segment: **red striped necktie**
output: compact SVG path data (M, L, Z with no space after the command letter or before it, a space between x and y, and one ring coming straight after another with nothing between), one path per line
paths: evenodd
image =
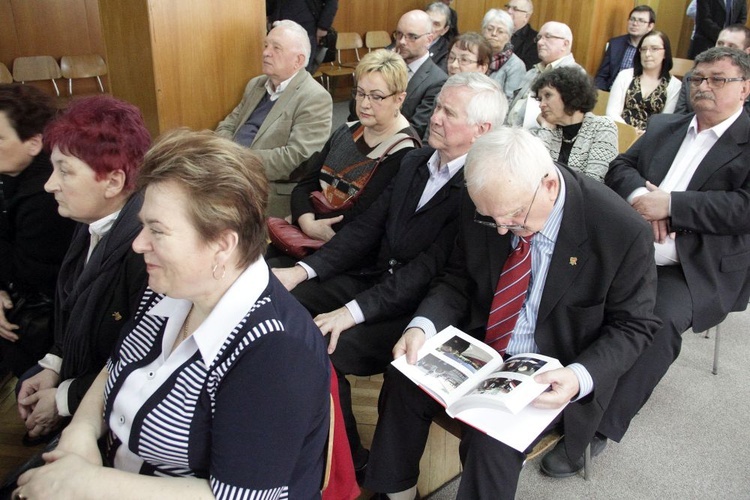
M491 307L486 330L485 342L504 356L528 290L531 274L531 265L530 242L533 235L525 239L520 236L518 244L505 261L495 292Z

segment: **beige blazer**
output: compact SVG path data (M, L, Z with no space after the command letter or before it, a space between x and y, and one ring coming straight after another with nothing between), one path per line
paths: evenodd
M259 129L250 148L262 158L268 178L272 181L288 180L291 172L314 153L322 148L330 135L332 114L332 101L329 93L302 68L292 79L271 110ZM265 74L251 79L245 89L242 100L226 118L217 125L216 132L220 136L233 139L241 126L245 123L266 92L265 85L268 78Z

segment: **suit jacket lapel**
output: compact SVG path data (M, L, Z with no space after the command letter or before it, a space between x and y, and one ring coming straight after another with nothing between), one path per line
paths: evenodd
M692 119L692 115L687 115L668 125L669 135L669 139L664 143L663 147L658 148L653 157L649 162L652 167L645 177L658 186L662 182L669 170L685 137L689 124Z
M589 257L590 252L586 243L587 238L585 229L586 221L586 215L583 209L583 196L577 180L563 169L560 169L566 183L566 194L563 217L547 275L545 285L538 312L537 325L542 323L575 280L579 272L585 265Z
M750 118L743 112L721 137L706 155L697 168L688 185L687 190L698 190L714 172L721 168L741 153L740 144L746 144L748 141L748 135L750 132Z

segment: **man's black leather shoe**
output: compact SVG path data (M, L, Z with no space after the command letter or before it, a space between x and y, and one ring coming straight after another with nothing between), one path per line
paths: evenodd
M546 475L555 478L562 478L572 476L578 473L584 466L584 459L583 455L574 461L570 461L566 455L563 437L556 445L553 449L542 458L540 469ZM607 447L607 438L597 433L591 441L591 454L592 458L600 454Z

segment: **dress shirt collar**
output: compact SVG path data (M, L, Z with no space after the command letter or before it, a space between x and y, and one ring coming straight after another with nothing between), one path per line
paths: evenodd
M205 320L185 342L192 340L196 342L206 367L210 366L215 358L226 339L248 312L250 306L256 302L266 288L269 282L269 269L264 259L260 257L243 272L225 293ZM173 318L181 326L189 312L192 304L188 299L176 299L166 296L162 300L148 311L149 315Z
M542 229L533 235L535 240L541 237L546 239L554 246L560 230L562 218L564 210L564 205L566 193L566 187L564 179L560 171L558 167L556 170L560 186L558 195L553 205L553 208ZM518 237L514 235L512 239L513 248L517 247Z
M281 82L275 90L269 77L266 82L265 87L267 92L272 102L276 101L281 95L287 87L291 81L297 74L299 71L303 71L305 69L301 69L295 73L288 79Z
M422 57L413 61L407 65L409 70L409 80L417 72L422 65L430 56L429 51L427 51Z
M703 132L711 130L716 134L717 138L720 138L726 131L739 117L744 110L744 107L740 107L735 113L723 121L712 127L701 131ZM688 134L698 135L698 129L697 116L694 115L688 128Z
M427 164L431 177L434 177L446 171L440 168L440 159L439 152L436 150L430 158ZM451 178L464 167L467 154L464 154L447 163L445 166L448 168L449 178Z
M88 229L91 236L96 236L99 241L113 226L115 221L119 215L120 211L119 210L102 218L96 221L91 223Z
M534 66L540 73L546 71L556 68L561 65L571 65L575 64L574 54L570 53L546 65L542 62L538 63Z

